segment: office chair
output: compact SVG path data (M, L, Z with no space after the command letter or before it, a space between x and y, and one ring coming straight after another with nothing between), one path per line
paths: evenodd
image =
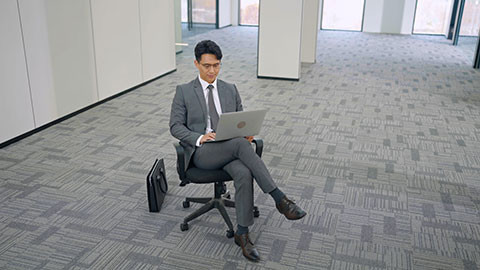
M184 148L177 141L174 145L177 155L177 172L181 181L180 186L184 186L190 183L203 184L214 183L214 197L187 197L183 203L184 208L190 208L190 202L201 203L204 205L186 217L180 227L181 231L185 231L189 229L188 222L208 212L214 208L218 209L228 227L226 236L230 238L234 236L234 232L233 225L227 212L225 207L235 207L235 202L230 199L230 194L226 188L225 182L234 180L229 174L221 169L217 170L206 170L195 167L191 161L189 167L185 171L184 152ZM259 139L254 139L253 142L256 146L255 150L257 155L261 157L263 150L263 140ZM258 207L254 206L254 217L259 217L259 212Z

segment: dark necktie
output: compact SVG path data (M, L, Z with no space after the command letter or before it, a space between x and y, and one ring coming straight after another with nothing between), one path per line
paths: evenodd
M208 107L209 115L211 123L211 130L212 128L215 132L218 122L219 118L218 113L216 109L213 97L212 89L215 87L213 85L209 85L207 88L209 89L208 94Z

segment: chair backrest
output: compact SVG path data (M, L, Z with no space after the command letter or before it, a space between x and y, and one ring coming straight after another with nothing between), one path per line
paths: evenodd
M185 152L183 146L181 146L179 142L175 142L174 145L176 151L177 157L177 164L176 166L177 172L179 176L180 182L181 180L180 186L184 186L189 183L189 182L186 177L185 162L184 155L185 157Z

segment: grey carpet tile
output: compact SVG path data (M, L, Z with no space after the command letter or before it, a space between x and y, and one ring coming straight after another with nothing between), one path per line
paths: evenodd
M317 64L302 64L301 81L256 79L257 29L252 27L231 27L198 34L184 39L189 45L177 58L177 71L127 94L96 107L0 150L0 269L464 269L480 269L480 72L471 68L473 39L453 48L445 38L434 36L411 36L323 31L318 34ZM187 196L211 196L213 187L203 185L180 187L175 170L175 155L168 127L169 110L176 84L192 80L197 73L193 65L193 46L202 39L214 39L225 51L220 78L237 84L246 109L269 108L261 136L265 141L264 160L279 186L309 213L305 218L296 222L288 221L277 213L272 199L256 188L255 201L261 213L251 230L253 239L263 259L258 263L247 262L233 241L225 237L226 226L218 213L212 212L190 223L190 230L183 232L178 228L184 217L199 206L192 203L192 209L183 209L182 200ZM148 213L144 179L155 157L164 157L170 189L161 213ZM235 212L229 208L230 215L235 223Z

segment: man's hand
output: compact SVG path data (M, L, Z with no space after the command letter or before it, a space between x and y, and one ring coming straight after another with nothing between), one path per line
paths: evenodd
M246 136L245 138L251 143L253 141L254 137L255 136Z
M206 142L207 141L211 141L215 139L216 133L210 132L212 133L208 133L204 135L203 136L200 141L200 144L202 144Z

